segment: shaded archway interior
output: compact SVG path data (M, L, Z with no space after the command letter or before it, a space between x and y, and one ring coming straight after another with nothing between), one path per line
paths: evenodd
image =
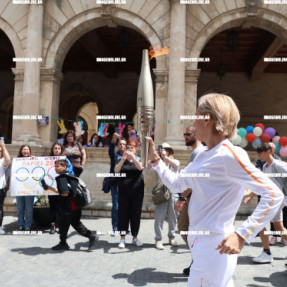
M202 58L209 58L210 62L199 63L198 67L202 70L198 82L198 97L209 92L216 92L228 94L235 100L241 113L241 119L240 126L252 125L258 122L262 122L269 126L274 126L281 135L287 135L287 130L283 121L275 123L264 120L264 115L268 115L285 114L285 108L287 105L286 91L287 85L287 62L267 62L266 59L275 58L287 58L287 46L275 35L265 30L254 27L249 28L238 27L226 30L214 36L205 46L201 53Z
M64 77L61 84L60 97L60 105L59 116L65 119L74 120L79 111L82 106L90 102L95 102L98 106L100 115L126 115L126 121L131 121L136 111L137 88L141 66L142 56L142 50L150 48L150 43L137 31L121 26L115 28L103 27L88 32L76 41L68 52L63 64L62 70ZM96 58L125 58L127 62L100 62ZM150 64L153 78L154 78L152 70L156 65L156 61L153 59Z
M10 141L12 137L12 114L13 110L14 88L14 76L12 70L16 65L13 59L15 56L14 50L11 42L6 34L0 29L0 85L1 89L0 98L0 134L6 137Z

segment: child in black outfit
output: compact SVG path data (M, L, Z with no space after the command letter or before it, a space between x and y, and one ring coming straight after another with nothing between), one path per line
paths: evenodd
M76 188L78 183L77 178L70 174L69 174L67 170L68 164L66 160L56 160L55 163L55 172L60 175L56 177L58 191L60 195L59 202L59 223L60 243L52 248L52 250L69 250L69 246L66 241L68 232L70 225L81 235L85 237L89 238L89 250L95 249L97 238L93 235L91 231L86 228L80 221L81 217L82 210L74 204L72 191ZM54 189L50 187L48 188L54 190Z

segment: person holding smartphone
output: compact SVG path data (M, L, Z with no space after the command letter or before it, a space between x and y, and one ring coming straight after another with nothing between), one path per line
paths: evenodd
M139 246L143 245L137 237L139 232L141 215L144 193L144 181L142 172L143 168L139 157L136 156L137 145L135 141L131 140L128 140L127 145L127 150L123 154L122 158L119 160L114 169L115 173L123 173L127 176L122 178L118 181L119 199L119 215L118 228L121 234L121 239L118 248L125 248L125 236L128 232L129 223L131 226L131 232L133 237L132 244Z
M168 231L169 244L174 247L178 245L175 239L175 235L177 220L179 213L174 210L174 205L178 198L178 194L171 194L169 200L166 202L156 205L155 206L154 216L155 216L154 228L155 232L155 247L160 250L164 249L162 242L162 232L164 220L168 213L168 221L169 233ZM163 161L170 170L178 174L180 167L180 162L174 158L174 151L168 143L164 143L161 145L159 145L158 150L160 156ZM158 183L161 183L160 177Z
M4 214L3 210L4 200L6 196L6 186L5 169L9 166L11 161L10 158L9 154L5 146L4 139L2 136L0 139L0 235L6 234L5 233L5 231L2 226Z
M114 133L111 141L109 145L109 155L111 164L110 167L110 173L115 173L114 169L117 162L121 159L123 154L126 149L126 143L127 143L126 139L120 137L119 133ZM112 207L112 225L113 231L112 236L116 236L118 229L118 204L119 206L118 199L118 186L115 184L111 184ZM117 152L115 149L117 146Z

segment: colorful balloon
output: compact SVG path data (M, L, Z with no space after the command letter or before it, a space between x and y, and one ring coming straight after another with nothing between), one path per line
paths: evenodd
M240 144L240 147L245 148L248 144L248 140L247 142L246 138L242 138L242 140Z
M269 134L264 133L264 135L263 133L260 137L260 139L263 140L261 141L266 143L269 142L271 138Z
M264 132L265 133L270 135L270 138L273 138L276 134L276 130L274 128L270 127L268 128L266 128Z
M242 140L242 138L238 135L233 139L232 143L235 145L240 145L240 144Z
M253 133L254 133L256 137L258 137L262 135L263 131L261 127L256 127L253 129Z
M274 136L272 140L273 143L278 143L280 139L280 136Z
M287 137L286 136L282 136L279 140L279 144L283 147L287 146Z
M246 127L246 129L247 135L249 133L253 133L254 128L252 127L254 126L250 126Z
M246 129L242 127L238 129L237 133L241 138L245 138L245 137L247 134Z
M276 141L275 146L276 148L275 153L278 153L280 151L281 147L279 143L277 142Z
M249 142L253 142L256 138L256 136L252 133L248 133L246 136L246 140Z
M286 157L287 155L287 147L282 147L279 152L281 156Z
M263 124L262 123L258 123L254 126L256 127L260 127L262 130L263 133L265 129L265 128Z
M261 138L259 138L258 137L253 141L252 146L254 149L258 149L256 148L263 142L259 139Z

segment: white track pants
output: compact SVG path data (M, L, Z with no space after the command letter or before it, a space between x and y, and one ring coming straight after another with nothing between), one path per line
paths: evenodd
M237 255L220 254L219 250L215 250L219 244L224 238L226 236L215 234L208 235L188 235L188 241L192 256L193 260L190 270L190 275L188 279L188 287L232 287L234 286L232 278L237 262Z

